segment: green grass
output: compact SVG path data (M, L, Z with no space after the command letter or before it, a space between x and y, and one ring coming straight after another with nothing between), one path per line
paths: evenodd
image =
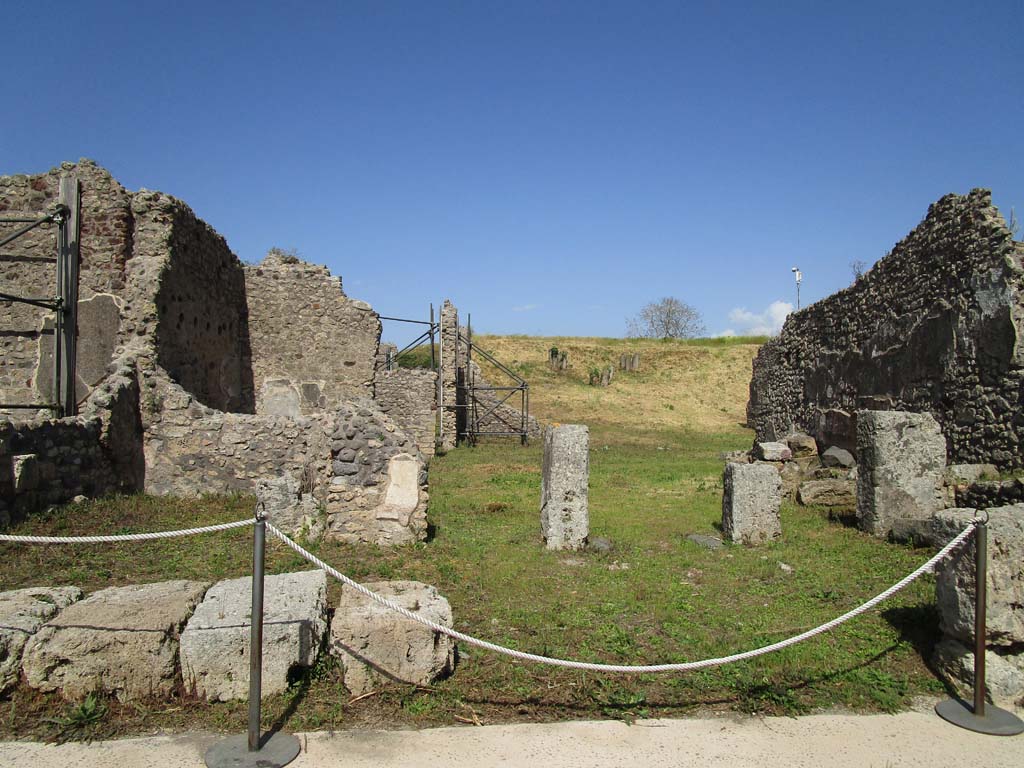
M543 549L539 528L541 447L507 442L459 448L430 462L432 541L395 549L316 542L312 551L357 580L414 579L435 585L451 601L456 629L533 653L615 664L675 662L731 654L788 637L839 615L890 585L927 558L928 552L885 543L830 521L823 510L783 505L783 539L759 548L732 546L709 552L686 540L689 533L716 534L721 515L721 452L749 446L753 435L738 425L743 403L730 402L701 421L718 425L698 431L679 425L679 412L698 413L693 392L679 391L675 404L636 424L628 410L630 392L639 399L660 375L738 378L752 353L748 344L658 358L650 350L644 346L645 377L619 377L621 392L596 391L552 372L531 382L531 398L541 412L591 424L590 534L611 540L610 552L551 553ZM426 689L394 685L350 704L337 664L328 657L263 707L267 726L282 718L291 730L615 717L671 716L717 709L790 714L840 707L861 711L890 711L907 706L911 696L942 691L924 663L938 634L933 582L921 579L878 610L804 644L756 660L687 674L626 676L595 674L527 664L463 645L455 675ZM244 530L143 544L41 547L0 544L0 589L46 584L76 584L86 589L174 578L213 580L250 573L252 532ZM191 501L140 496L102 499L35 516L14 528L15 533L72 534L153 530L235 520L252 514L251 497L210 497ZM244 731L245 703L205 704L182 692L171 700L124 705L104 699L86 722L91 737L186 728ZM0 699L0 737L58 738L80 720L59 698L22 687ZM271 541L267 561L270 573L307 568L292 551ZM503 348L522 363L529 356L503 341ZM521 349L545 348L531 338ZM576 340L578 352L592 347Z

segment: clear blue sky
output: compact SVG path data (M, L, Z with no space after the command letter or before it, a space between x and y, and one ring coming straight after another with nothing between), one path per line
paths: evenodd
M450 296L484 332L622 336L626 318L649 301L671 294L697 307L712 333L750 329L773 302L795 300L791 265L804 269L804 304L849 284L852 260L874 263L910 230L941 194L989 186L1000 209L1024 217L1024 2L857 2L826 11L824 3L684 3L628 2L44 3L7 0L4 14L5 108L0 127L0 173L42 172L69 158L92 157L130 189L156 188L180 197L224 236L243 261L258 261L270 246L288 247L342 275L346 291L387 314L424 317L429 303Z

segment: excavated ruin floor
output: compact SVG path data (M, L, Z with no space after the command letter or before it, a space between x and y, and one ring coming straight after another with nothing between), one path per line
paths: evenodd
M460 765L488 768L492 766L648 766L728 766L732 768L763 768L767 766L855 768L866 767L984 765L989 768L1016 767L1024 764L1024 736L1006 737L983 736L949 725L927 710L891 715L818 715L796 718L725 717L677 720L641 720L631 726L619 721L454 727L398 731L357 731L299 734L303 752L292 764L296 768L371 768ZM10 742L0 744L0 764L45 768L149 768L201 767L205 751L223 737L210 734L182 734L87 744L52 745Z

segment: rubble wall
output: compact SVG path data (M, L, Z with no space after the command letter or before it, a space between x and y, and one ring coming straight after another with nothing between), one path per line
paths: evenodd
M251 413L255 410L245 281L242 264L219 234L196 216L186 204L161 192L138 192L131 201L135 230L133 254L133 298L139 305L130 307L136 332L153 332L158 364L176 381L204 405L224 411Z
M852 414L858 409L930 412L940 424L947 441L949 461L960 463L992 463L1004 469L1024 466L1024 410L1020 409L1024 370L1024 245L1014 242L988 191L977 189L966 195L948 195L931 205L923 222L852 286L789 316L780 335L763 346L754 362L747 416L760 441L776 440L795 430L807 432L824 444L855 450L855 427Z
M257 413L263 413L294 416L332 409L343 401L373 395L374 364L382 331L379 317L366 302L351 299L344 294L340 277L333 277L327 268L307 263L287 254L272 252L258 265L245 267L245 280L249 309L249 329Z
M393 370L378 368L375 378L375 391L374 398L384 412L412 436L421 453L428 457L434 455L435 449L437 382L437 373L428 369L415 369L397 368Z

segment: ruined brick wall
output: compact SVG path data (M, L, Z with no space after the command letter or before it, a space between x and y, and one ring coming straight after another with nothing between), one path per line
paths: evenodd
M443 450L449 450L455 447L458 433L460 412L457 389L460 345L458 341L458 310L449 300L445 300L440 311L440 370L442 390L442 417L440 441Z
M1024 467L1024 411L1020 408L1024 375L1024 247L1015 242L986 190L975 189L969 195L947 195L931 206L924 221L854 285L790 316L780 335L763 346L753 364L747 420L760 440L778 439L795 428L813 434L822 444L854 448L853 412L860 408L928 411L937 419L947 440L949 460L962 463L989 462L1003 468Z
M343 292L340 278L332 276L327 268L306 263L286 254L271 253L258 265L245 267L245 278L249 309L249 328L257 412L296 416L335 408L340 402L373 395L374 366L381 332L380 319L366 302L348 298Z
M130 256L133 236L129 193L105 170L86 160L75 164L67 163L44 174L0 177L0 217L41 217L57 202L61 174L77 175L81 186L80 279L80 338L78 348L79 395L81 399L105 374L118 338L118 314L125 282L126 264ZM50 402L53 397L52 379L53 313L24 304L0 301L0 402L17 403ZM0 291L19 296L52 298L56 292L56 225L45 224L0 249ZM36 416L36 412L11 411L3 415L19 420ZM23 224L0 224L0 237L13 232Z
M385 413L411 435L422 453L427 456L434 455L437 418L436 401L437 373L431 370L398 368L388 371L382 367L376 372L374 399Z
M138 306L129 307L129 312L137 321L137 333L143 329L154 334L158 362L172 377L203 404L224 411L253 413L254 401L245 281L242 264L219 234L198 218L185 203L159 192L141 191L133 197L134 239L132 281Z

